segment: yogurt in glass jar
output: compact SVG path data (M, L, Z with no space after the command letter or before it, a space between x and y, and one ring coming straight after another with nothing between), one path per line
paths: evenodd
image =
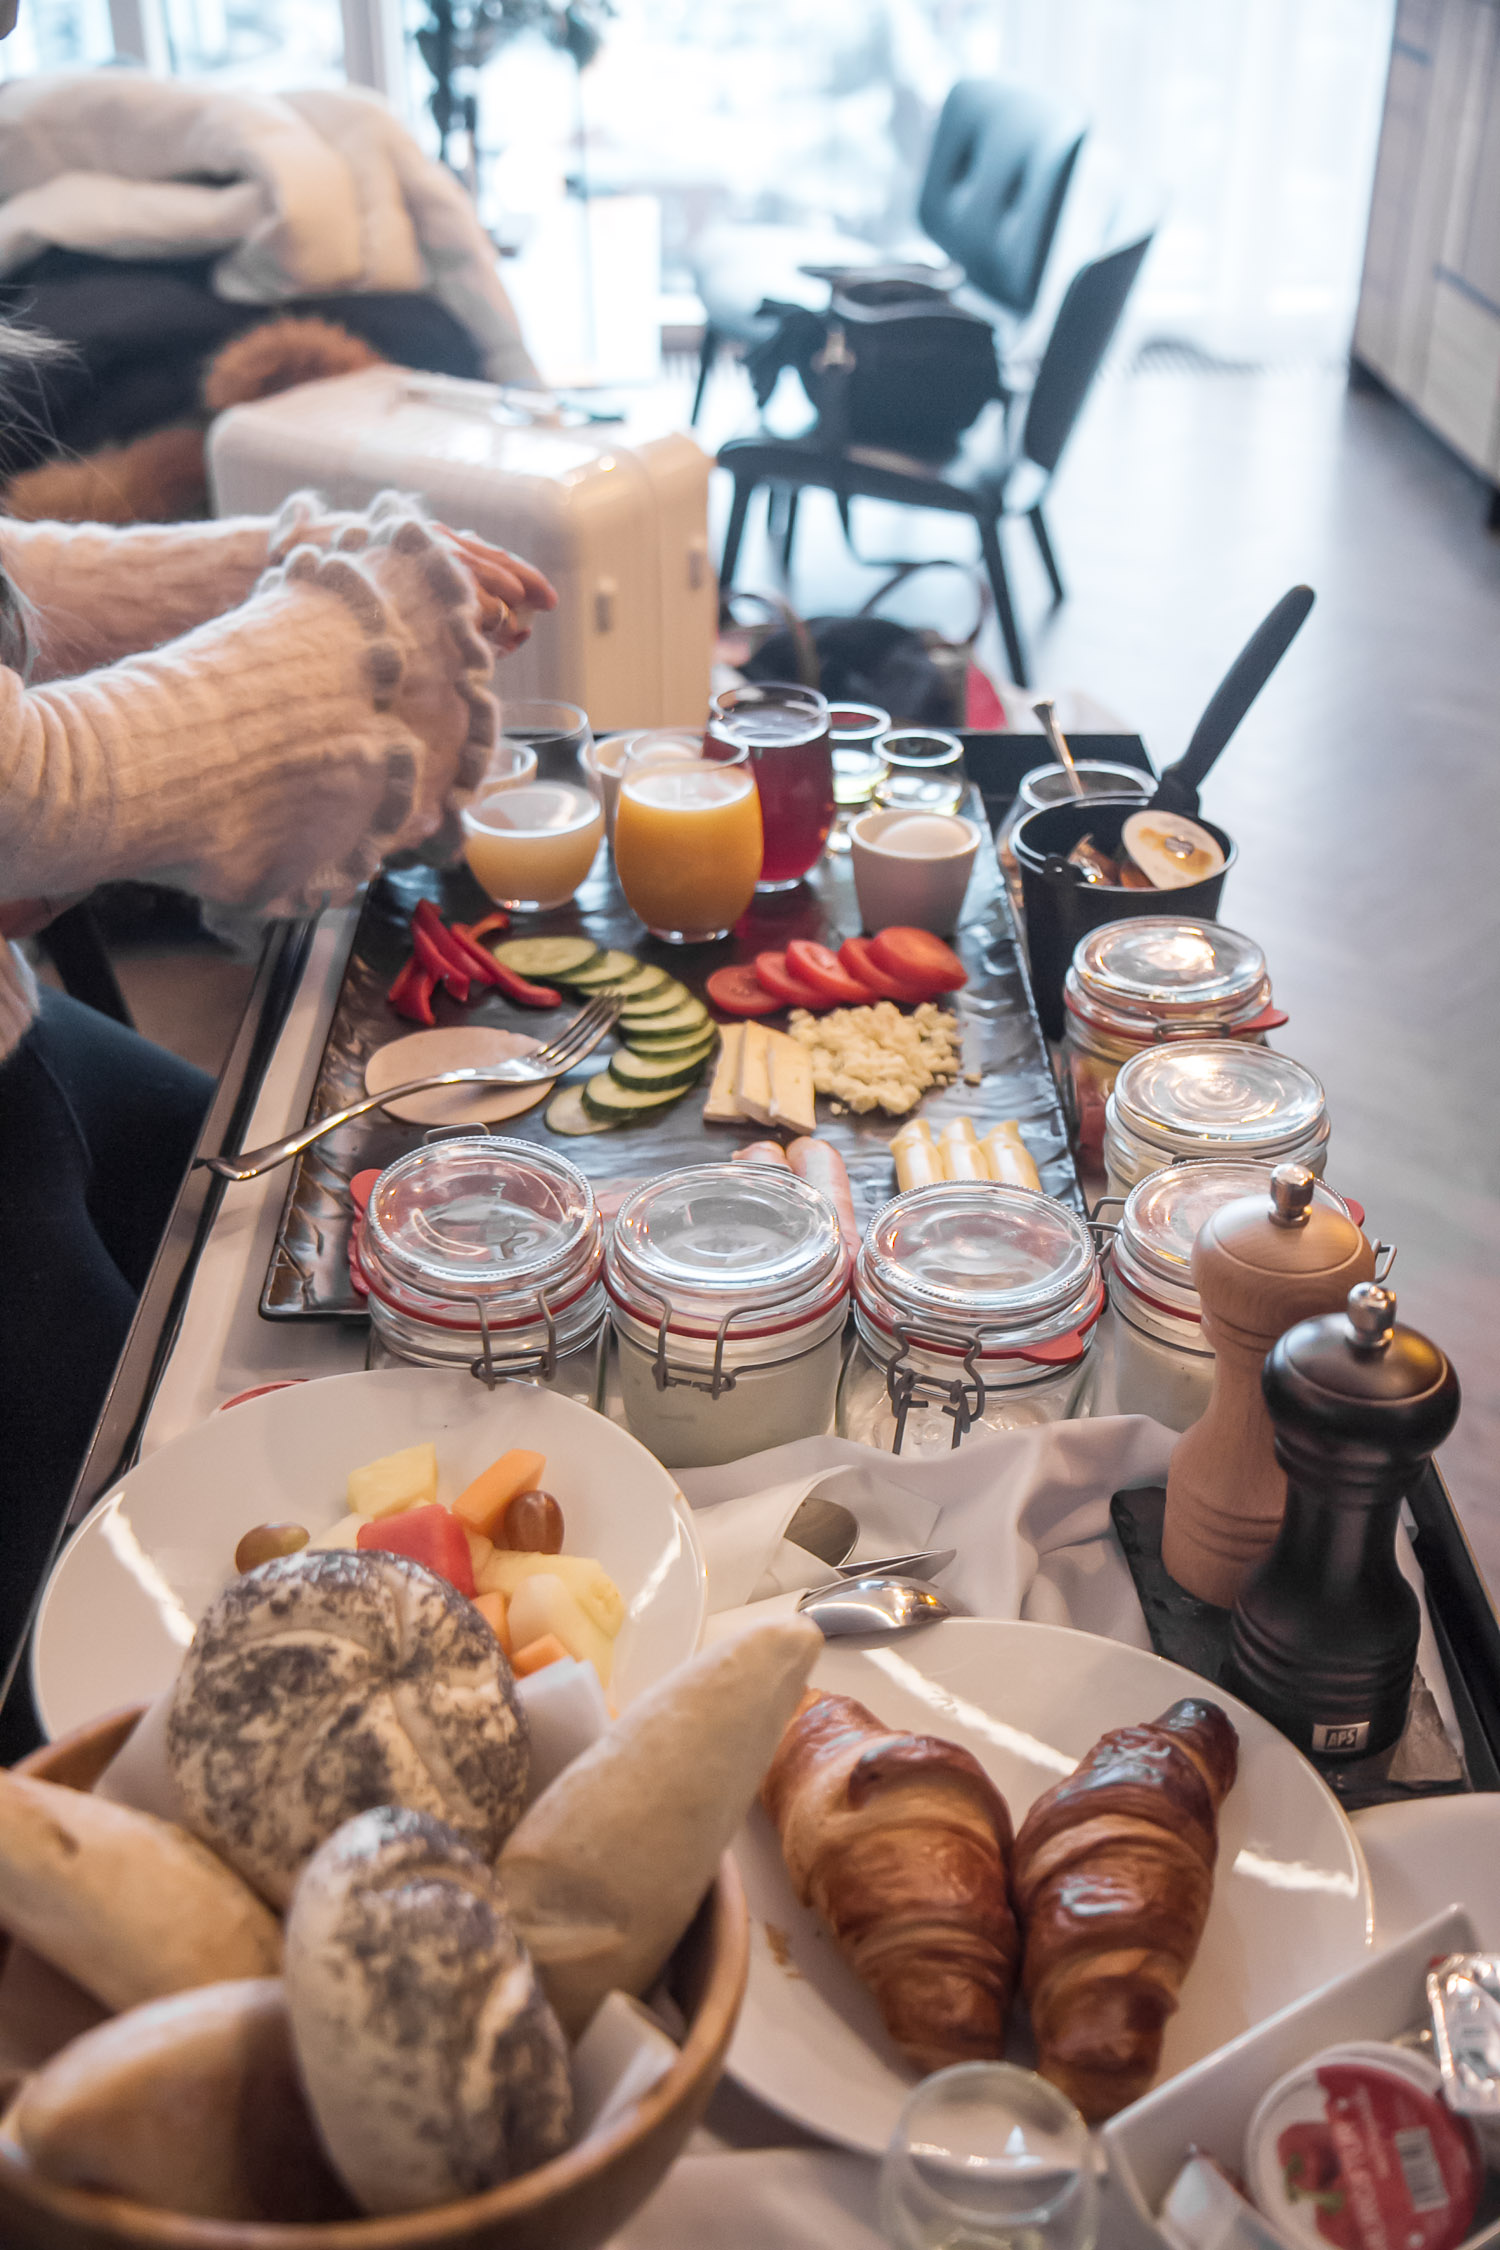
M847 1307L849 1263L835 1209L818 1190L782 1167L730 1163L689 1168L646 1183L626 1199L617 1214L605 1264L624 1415L631 1432L669 1468L705 1467L828 1430L832 1425Z
M857 1340L842 1381L839 1409L839 1434L895 1452L923 1456L949 1452L973 1429L1010 1429L1061 1419L1082 1411L1087 1357L1106 1297L1089 1225L1079 1214L1035 1190L989 1182L940 1182L898 1194L872 1220L856 1261L853 1289Z
M1225 1038L1172 1042L1145 1048L1122 1065L1106 1104L1103 1147L1109 1195L1123 1198L1137 1182L1163 1166L1185 1160L1295 1163L1320 1176L1325 1168L1329 1129L1323 1085L1307 1067L1270 1049Z

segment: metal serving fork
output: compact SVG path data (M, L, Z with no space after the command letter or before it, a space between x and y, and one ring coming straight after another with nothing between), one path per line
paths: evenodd
M597 996L555 1038L533 1054L485 1067L450 1070L374 1093L273 1143L234 1155L199 1156L197 1163L230 1181L249 1181L283 1163L318 1140L364 1114L419 1092L448 1086L529 1084L558 1077L585 1058L612 1027L620 1011L619 1000Z

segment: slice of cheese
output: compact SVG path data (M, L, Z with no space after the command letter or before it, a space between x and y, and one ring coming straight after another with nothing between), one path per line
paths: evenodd
M786 1035L769 1033L763 1025L748 1021L744 1027L736 1085L736 1097L740 1115L770 1126L776 1121L772 1114L769 1063L770 1041Z
M743 1023L722 1026L720 1050L713 1079L703 1110L704 1121L730 1123L739 1121L741 1115L736 1097L736 1089L745 1029Z
M985 1152L978 1144L972 1119L961 1117L944 1126L941 1133L941 1149L944 1177L950 1181L969 1180L986 1180L993 1177Z
M981 1147L988 1164L990 1177L1001 1183L1023 1186L1040 1191L1041 1184L1037 1166L1022 1137L1018 1122L1010 1119L995 1126L984 1138Z
M769 1122L790 1128L800 1134L813 1135L816 1131L815 1092L811 1059L805 1050L786 1034L768 1034Z

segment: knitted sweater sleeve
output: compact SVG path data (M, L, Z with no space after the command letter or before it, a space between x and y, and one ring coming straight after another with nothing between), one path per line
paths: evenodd
M29 606L34 655L31 676L37 682L86 671L161 645L244 603L264 571L305 541L331 547L362 519L326 511L315 495L303 492L291 496L274 518L245 518L171 526L34 523L0 520L0 562Z
M391 502L334 553L303 544L266 574L244 605L155 651L66 682L32 689L0 669L0 900L67 896L119 877L150 878L272 913L307 911L350 896L388 854L432 838L480 777L499 717L488 688L491 654L475 626L472 585L419 516ZM14 1041L16 1025L0 1021L0 1049Z

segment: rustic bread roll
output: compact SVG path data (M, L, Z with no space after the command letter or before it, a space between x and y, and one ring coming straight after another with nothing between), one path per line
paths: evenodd
M287 1905L299 1871L322 1842L356 1812L388 1803L428 1812L444 1820L482 1855L492 1858L525 1803L529 1758L526 1722L495 1634L469 1601L427 1569L393 1553L306 1550L240 1575L224 1590L201 1620L178 1680L167 1735L172 1775L191 1827L278 1907Z
M239 1877L196 1838L156 1817L60 1785L0 1770L0 1927L115 2010L228 1978L276 1974L281 1963L281 1933L275 1918Z
M570 2137L572 2095L566 2043L505 1910L492 1870L450 1829L426 1814L384 1807L348 1821L312 1858L298 1882L287 1925L287 1988L298 2060L324 2145L351 2195L372 2216L416 2210L481 2192L560 2153Z
M565 2031L577 2038L611 1989L640 1995L654 1982L690 1921L753 1801L824 1642L806 1618L783 1618L759 1624L702 1651L632 1703L604 1736L571 1762L527 1812L500 1856L499 1875L508 1905Z
M117 2194L166 2211L222 2220L311 2221L349 2215L348 2199L328 2168L301 2090L282 1981L265 1978L214 1984L133 2009L74 2039L27 2082L6 2119L6 2130L38 2172L58 2184Z

